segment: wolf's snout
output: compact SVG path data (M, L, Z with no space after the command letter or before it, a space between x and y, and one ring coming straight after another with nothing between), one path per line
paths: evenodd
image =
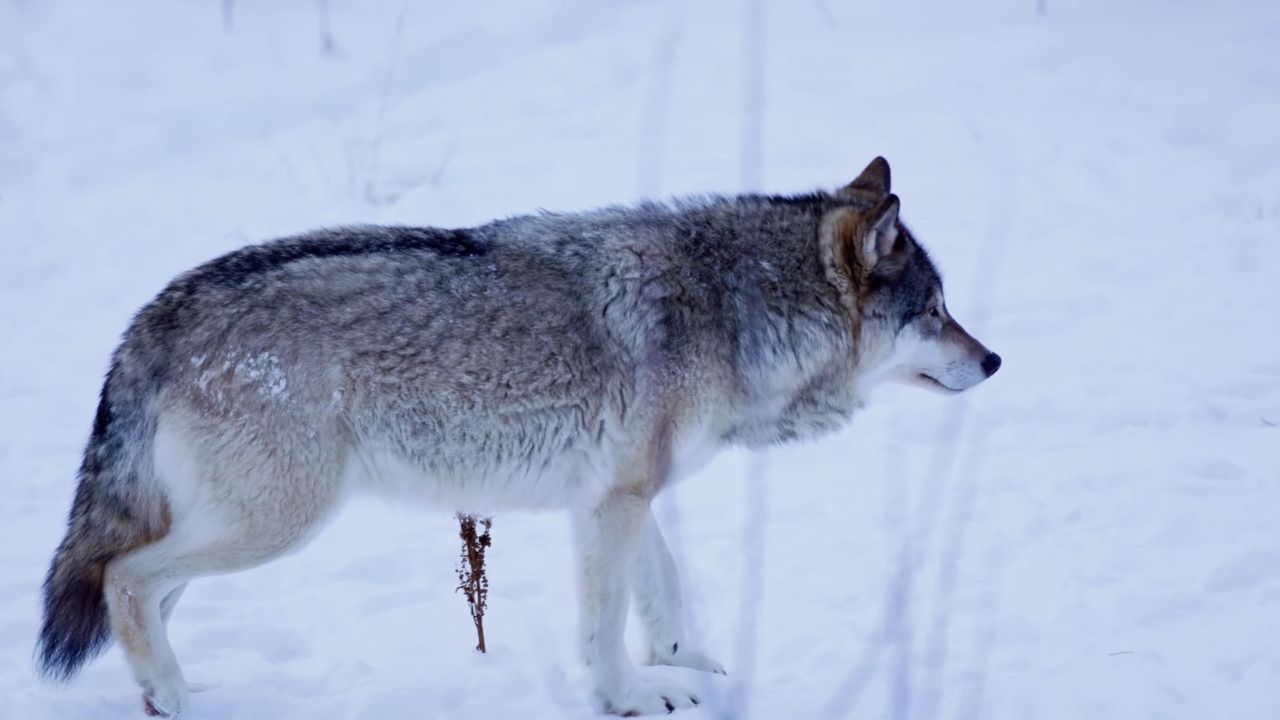
M987 378L993 375L1001 366L1002 362L1001 358L997 353L989 352L982 361L981 366Z

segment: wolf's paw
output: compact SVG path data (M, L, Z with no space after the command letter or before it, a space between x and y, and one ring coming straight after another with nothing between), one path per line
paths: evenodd
M665 648L668 652L661 652L654 648L646 664L651 665L663 665L683 667L723 675L728 675L721 664L700 651L678 644L671 648Z
M173 684L166 686L149 686L144 688L143 705L146 714L153 717L174 718L182 717L186 712L188 703L186 685Z
M670 713L678 709L693 707L700 703L696 695L678 685L660 681L648 681L637 678L631 682L610 691L597 689L596 694L602 712L627 717Z

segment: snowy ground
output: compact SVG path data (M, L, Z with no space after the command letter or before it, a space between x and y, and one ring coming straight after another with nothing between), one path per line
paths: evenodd
M713 701L686 718L1219 718L1269 720L1280 717L1280 58L1280 5L1273 2L1050 0L1043 18L1032 1L771 2L764 42L752 48L764 72L760 190L795 191L847 181L876 153L891 159L905 216L947 274L951 310L1006 360L1000 374L963 400L889 388L843 435L754 459L730 454L659 501L659 516L680 555L698 635L731 672L727 680L674 671ZM7 491L0 522L0 716L24 720L140 717L139 697L115 648L67 687L40 685L31 671L39 583L59 537L108 355L131 314L177 272L249 241L355 220L461 226L541 207L570 210L653 195L740 190L744 99L742 3L624 2L419 3L332 1L328 53L315 1L237 2L228 28L217 0L113 3L0 0L0 477ZM574 612L566 521L559 515L502 515L495 521L488 656L478 656L454 574L456 525L447 512L401 508L357 502L305 552L251 572L195 583L174 615L172 636L189 678L213 687L192 699L197 718L588 718L573 642Z

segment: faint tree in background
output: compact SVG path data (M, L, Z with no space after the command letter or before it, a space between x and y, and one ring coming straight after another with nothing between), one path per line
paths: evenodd
M319 25L320 45L321 55L327 57L336 57L338 53L336 40L332 34L330 16L330 0L317 0L317 13Z
M366 201L373 205L385 205L394 202L401 193L385 190L380 181L382 166L382 151L386 121L395 80L395 71L399 61L408 10L407 0L402 4L393 26L388 63L383 79L376 112L374 129L370 140L361 146L361 151L349 157L349 175Z

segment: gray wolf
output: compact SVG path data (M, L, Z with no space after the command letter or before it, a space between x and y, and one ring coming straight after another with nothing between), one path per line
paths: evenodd
M424 499L464 512L544 507L568 509L575 537L581 646L598 710L625 715L661 713L698 703L691 691L647 678L634 667L622 640L630 600L644 623L647 661L724 672L685 635L675 567L649 506L654 495L725 446L757 447L820 435L843 425L877 383L899 380L950 394L970 388L996 372L1001 359L964 331L946 309L938 272L901 220L886 161L878 157L853 182L834 191L791 196L745 195L512 218L469 229L362 227L326 230L238 250L181 275L136 315L113 357L79 475L68 528L47 576L37 660L45 676L68 679L113 637L120 643L151 715L187 714L188 687L165 634L168 619L190 579L252 567L301 547L353 490Z

